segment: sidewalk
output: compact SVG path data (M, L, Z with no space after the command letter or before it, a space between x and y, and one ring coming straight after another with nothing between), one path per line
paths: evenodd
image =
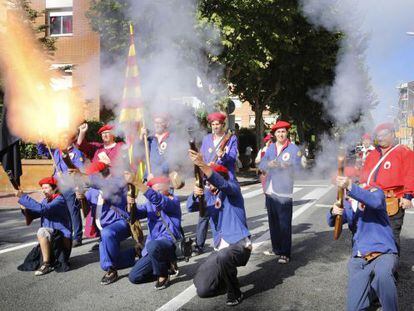
M0 192L0 209L7 209L15 207L17 208L18 204L18 199L15 197L14 192ZM244 186L257 183L259 182L257 178L254 170L247 171L242 171L237 174L237 178L241 186ZM185 186L181 189L175 191L175 194L179 197L180 201L186 200L193 190L195 179L193 178L189 178L185 180ZM29 193L33 199L40 201L43 197L40 191L29 192Z

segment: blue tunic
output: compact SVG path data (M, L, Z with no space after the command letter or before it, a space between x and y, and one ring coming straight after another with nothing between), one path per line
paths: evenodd
M232 178L235 177L235 171L236 163L238 152L238 143L236 135L232 135L228 142L226 146L225 152L222 157L217 160L216 163L225 166L229 171ZM203 160L207 163L213 162L216 155L216 151L218 147L214 146L213 134L207 134L203 139L200 151L203 156Z
M176 138L174 135L169 135L159 143L156 136L148 136L149 150L150 162L152 174L155 176L159 176L163 175L167 177L170 172L171 166L174 162L174 157L178 156L172 153L177 150L174 150L173 144Z
M51 228L57 230L61 231L64 237L71 239L72 231L71 221L68 209L65 201L62 195L59 195L49 202L48 202L46 198L41 201L40 203L33 199L27 195L23 195L18 201L18 203L26 208L32 218L41 218L41 227Z
M398 253L386 209L386 204L383 190L378 189L372 192L363 189L353 184L351 191L347 194L352 198L365 205L365 209L358 208L355 213L348 201L344 201L343 223L348 223L350 229L353 233L353 247L352 256L363 256L371 252L392 253ZM335 223L335 217L328 210L327 219L329 226L333 227Z
M145 247L142 252L143 257L147 254L147 246L150 241L164 239L173 240L171 236L166 229L160 216L162 215L170 230L176 239L181 238L180 226L181 228L181 211L179 199L175 196L171 199L164 195L149 188L144 194L148 201L147 203L137 206L137 212L136 214L138 219L148 218L148 225L149 233L146 239Z
M208 179L208 181L220 190L219 194L214 198L219 200L213 210L210 204L209 212L212 218L217 220L216 229L217 233L214 238L214 246L218 248L221 238L229 244L233 244L243 239L250 236L250 233L247 226L245 209L244 205L244 201L239 184L233 179L225 180L222 176L215 172L211 175Z
M126 210L127 206L127 202L126 197L127 192L126 188L120 189L116 192L112 193L109 197L104 194L106 193L94 188L90 188L86 191L85 196L90 206L92 211L92 215L97 216L97 213L100 213L100 218L95 220L99 222L101 227L104 228L109 225L119 220L125 220L129 218L129 216Z
M73 163L77 168L83 168L84 164L84 159L83 155L81 151L75 147L71 147L73 148L69 150L69 156ZM68 171L68 166L64 163L61 150L57 149L52 149L53 157L59 172L63 172L64 173ZM48 151L47 147L43 144L38 144L37 147L38 151L38 155L43 156L50 158L50 154ZM57 173L55 168L53 175L55 178L57 174Z
M215 207L215 205L217 201L218 196L213 195L210 190L207 189L209 188L205 188L204 192L205 196L204 199L205 199L207 211L206 212L206 217L210 217L210 226L212 231L213 239L216 237L217 233L216 228L217 228L218 220L218 215L219 215L218 211ZM199 211L199 199L197 196L196 198L192 195L191 195L187 198L186 207L189 212L195 212Z
M274 194L281 197L291 197L293 193L293 183L294 173L300 169L301 161L301 153L299 148L294 144L287 141L285 145L282 147L281 151L278 155L277 152L276 144L272 143L267 150L259 165L259 170L266 172L265 191L266 194ZM273 160L280 164L282 163L288 167L277 167L275 168L269 167L269 162Z

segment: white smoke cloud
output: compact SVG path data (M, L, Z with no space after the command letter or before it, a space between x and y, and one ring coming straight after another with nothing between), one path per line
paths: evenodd
M207 54L211 53L216 54L220 52L219 33L212 27L206 27L201 30L196 27L197 19L196 14L197 0L171 0L167 1L153 0L131 0L129 9L124 12L128 20L133 23L135 32L135 44L142 92L145 108L146 127L153 133L152 115L160 112L169 114L169 130L174 133L172 145L167 147L174 151L168 154L169 163L173 166L181 167L181 172L184 176L192 174L191 164L187 155L189 135L188 129L192 128L191 136L195 136L199 143L205 132L200 126L193 110L182 104L183 97L195 97L205 104L206 110L210 111L214 110L214 105L219 96L209 92L209 85L217 89L226 89L220 83L221 69L216 67L213 71L208 63ZM113 110L118 120L124 84L128 48L123 55L108 62L104 61L109 57L102 50L101 55L106 66L101 66L100 79L102 103L105 107ZM201 78L203 88L197 82L197 77ZM118 171L119 175L125 166L120 165ZM116 123L117 133L119 133L119 127ZM137 152L143 155L143 150Z
M319 0L311 0L309 1L302 1L302 10L310 22L319 27L321 26L333 32L342 32L344 35L340 43L340 48L337 59L337 65L335 69L335 78L332 87L324 87L309 91L309 94L315 99L323 103L330 116L334 118L336 125L341 126L346 125L361 113L366 115L376 102L376 97L372 90L372 88L366 65L365 54L369 36L361 30L362 20L362 12L358 11L358 1L351 0L343 1Z

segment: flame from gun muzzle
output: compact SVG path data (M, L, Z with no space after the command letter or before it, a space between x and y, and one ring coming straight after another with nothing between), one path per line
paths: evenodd
M0 67L5 89L7 93L8 125L13 133L28 142L35 142L43 140L54 146L63 147L62 136L71 136L76 133L77 126L82 120L82 104L75 92L69 89L56 91L52 85L52 80L61 78L62 74L52 71L47 61L46 53L39 44L27 18L22 9L18 7L10 8L5 0L0 0L0 10L2 14L0 18Z

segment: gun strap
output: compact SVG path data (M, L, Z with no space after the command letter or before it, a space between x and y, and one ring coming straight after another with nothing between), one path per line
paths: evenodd
M168 233L171 237L172 238L174 243L178 242L177 241L177 240L170 229L167 223L162 215L162 211L160 211L160 217ZM185 236L182 226L180 225L179 229L183 239ZM175 225L172 222L173 226Z

